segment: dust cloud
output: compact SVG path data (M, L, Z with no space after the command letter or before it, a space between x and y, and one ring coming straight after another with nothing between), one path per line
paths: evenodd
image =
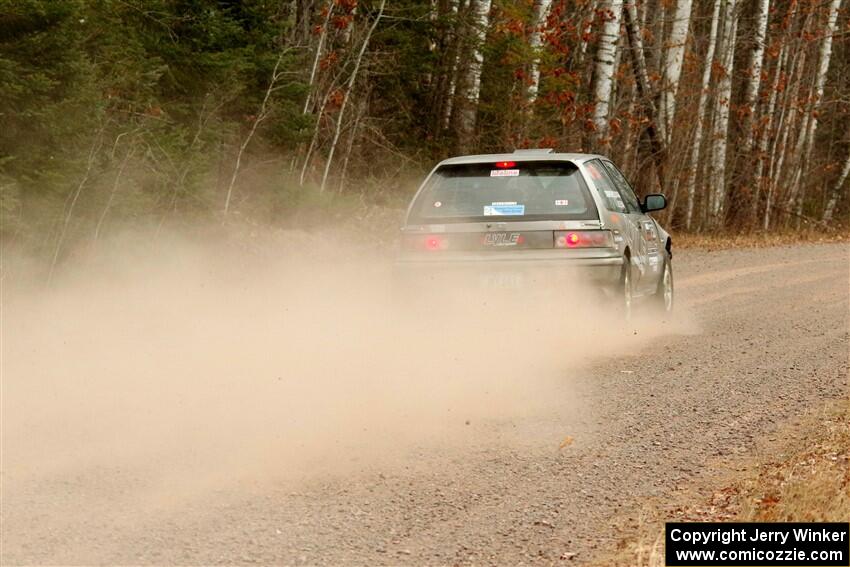
M127 233L115 243L69 261L49 288L12 273L8 256L3 284L2 404L3 486L6 522L30 520L41 496L62 500L69 511L86 502L91 491L108 500L112 491L127 511L162 498L193 497L226 483L300 480L402 463L411 451L462 444L467 423L528 417L551 406L568 406L576 401L556 396L581 368L599 357L638 349L654 336L674 331L677 324L650 319L627 323L602 305L594 291L575 280L535 291L481 288L481 275L451 282L425 278L413 289L398 284L389 254L349 244L347 234L256 234L248 248L178 236Z

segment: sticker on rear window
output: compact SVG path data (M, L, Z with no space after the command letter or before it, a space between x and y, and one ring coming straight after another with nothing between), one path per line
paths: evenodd
M432 207L439 208L442 206L442 202L440 201L435 201Z
M607 197L619 208L625 209L625 205L620 194L616 191L606 190L604 192Z
M560 199L554 201L555 206L567 206L569 205L569 201L566 199Z
M519 176L520 170L518 169L499 169L495 170L490 170L490 177L514 177Z
M485 205L483 208L483 212L484 216L501 216L524 215L525 206L520 204L499 204L495 203L491 205Z

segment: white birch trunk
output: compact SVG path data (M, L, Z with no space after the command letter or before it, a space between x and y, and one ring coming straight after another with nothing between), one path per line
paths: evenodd
M641 0L641 4L645 8L643 16L644 20L640 25L641 30L649 30L651 37L646 38L650 41L650 46L647 50L651 53L658 49L658 56L654 58L650 55L646 57L650 65L654 62L654 66L647 66L648 72L661 76L663 72L663 60L664 54L663 47L666 40L667 0L656 0L654 3L649 0ZM651 14L649 23L646 22L647 14ZM624 9L628 8L627 2ZM660 101L655 101L657 106ZM657 92L655 98L659 98ZM636 3L639 0L632 0Z
M588 43L584 36L589 33L592 27L592 22L597 6L598 0L591 0L589 9L590 17L586 26L583 21L580 31L580 35L581 37L579 47L579 52L576 66L581 69L587 49Z
M429 0L429 23L432 29L432 31L439 17L439 8L437 0ZM429 52L434 53L437 47L437 43L433 35L429 38L428 47ZM429 72L425 74L425 84L430 88L432 85L434 76Z
M826 30L820 46L819 57L819 64L815 82L815 96L813 104L813 111L817 110L823 95L832 53L832 49L833 37L836 31L837 21L838 14L842 0L831 0L830 8ZM811 139L817 127L817 114L813 112L812 131Z
M794 46L788 48L794 50L791 64L788 71L789 85L785 90L776 133L769 156L770 161L766 183L767 189L763 221L763 229L768 230L770 226L773 204L776 199L790 134L795 123L799 105L797 101L803 74L808 56L808 50L803 47L803 40L799 39ZM800 30L800 37L806 36L809 30L812 12L808 12L804 18ZM790 18L796 5L791 3L788 14Z
M716 46L722 0L714 0L714 3L708 49L706 53L697 112L694 138L691 148L691 154L686 183L687 197L686 217L685 221L686 229L690 230L692 226L695 199L696 179L702 141L703 124L707 118L706 114L712 67Z
M239 147L233 172L227 189L223 212L225 216L229 213L233 192L241 166L242 158L246 148L250 143L259 126L268 116L269 110L269 100L277 82L281 75L278 72L281 62L289 50L287 49L280 53L273 69L271 78L260 107L259 111L253 121L251 128Z
M790 88L786 88L775 136L769 156L770 160L766 182L767 188L764 214L762 226L765 231L769 229L774 198L783 167L787 144L792 127L796 120L797 106L794 102L797 98L801 81L802 69L804 69L807 56L807 51L798 47L795 52L788 74L791 79Z
M465 4L465 0L451 0L451 10L454 17L454 22L455 30L452 36L454 55L449 73L445 102L442 118L442 127L445 131L449 128L454 107L454 102L461 51L460 39L457 30L459 23L457 18L458 12L464 8Z
M300 173L299 186L303 186L308 168L310 164L313 153L317 146L321 127L321 123L331 92L327 92L324 97L318 111L311 141L306 152Z
M621 36L620 40L615 51L614 67L615 72L620 69L623 53L628 47L628 34L624 34L625 37ZM613 81L612 84L611 95L609 101L609 108L616 108L618 104L618 92L621 86L618 81ZM624 15L625 13L625 6L624 8ZM633 99L635 97L629 97Z
M646 132L649 139L656 168L656 174L663 193L664 176L663 172L665 147L663 141L659 136L657 128L658 118L658 112L652 94L642 37L642 31L638 24L638 14L635 2L630 2L624 5L624 17L632 56L633 68L636 84L636 91L648 120Z
M822 218L822 222L830 222L842 188L850 175L850 151L848 155L838 179L837 182L832 190L824 210Z
M615 61L615 54L620 34L620 25L623 8L623 0L605 0L601 6L605 14L605 21L598 39L598 45L596 54L592 88L594 107L592 115L592 122L594 126L593 138L596 145L607 138L609 112Z
M491 0L471 0L471 13L473 28L471 32L471 43L468 60L465 67L461 70L459 100L460 104L457 110L457 129L458 149L459 153L468 153L471 148L476 126L478 106L480 94L481 76L484 60L483 50L489 25L489 17L491 5Z
M801 179L801 171L805 164L806 145L808 138L809 126L813 122L812 118L808 112L803 112L797 138L792 151L792 158L797 158L791 160L787 167L788 171L786 176L790 176L791 180L790 187L786 183L787 190L784 195L787 200L785 211L790 211L794 209L794 205L798 195L799 184ZM779 176L782 173L780 169Z
M307 95L302 114L307 114L312 101L313 89L320 60L322 55L327 34L330 20L333 11L334 3L329 1L327 12L319 39L317 45L311 69L311 73L309 78Z
M798 223L801 218L805 187L801 189L801 181L803 177L803 169L809 169L811 155L818 123L818 109L823 95L832 53L832 41L836 28L838 12L841 4L841 0L831 0L825 34L820 44L817 74L815 80L814 90L805 141L800 156L803 156L794 180L791 199L788 204L791 211L791 206L796 200L796 208Z
M135 147L130 147L126 152L122 160L116 176L113 183L112 189L106 204L99 218L94 231L93 239L97 241L99 237L102 227L111 208L112 204L120 186L120 181L128 161L135 151Z
M552 2L552 0L535 0L533 9L532 28L529 40L529 45L532 51L532 59L530 67L530 74L526 97L526 102L530 106L534 103L537 98L539 90L540 72L540 64L541 52L543 41L543 32Z
M737 26L736 0L725 0L722 50L720 62L723 72L718 82L713 130L712 167L712 194L709 223L715 227L722 225L725 210L727 138L732 90L732 75L734 68L734 56Z
M385 8L386 0L382 0L376 18L368 30L359 50L352 73L349 79L340 109L333 138L326 163L320 187L319 192L323 193L325 189L329 172L340 135L346 108L352 91L357 78L364 54L370 42L373 33L381 19Z
M90 149L85 172L80 182L73 193L69 195L66 201L66 209L63 213L63 220L57 240L48 273L46 282L48 287L51 285L56 266L62 249L69 224L74 213L74 209L83 189L88 182L98 154L103 143L104 124L100 128Z
M353 22L356 17L358 12L358 7L356 3L349 13L351 20L348 24L342 31L341 37L342 39L342 43L346 45L350 44L354 27Z
M364 99L360 102L348 139L347 147L343 161L337 193L342 193L344 188L347 172L347 170L355 141L359 130L360 123L366 111L368 99L368 97L364 97Z
M754 176L755 193L752 204L752 217L754 223L757 220L760 201L761 188L764 183L763 177L767 156L768 142L773 126L775 109L778 96L778 88L787 57L788 51L787 47L783 44L778 58L775 72L771 86L766 112L764 113L766 121L761 130L758 142L756 161L756 170Z
M692 8L692 0L678 0L672 25L663 68L663 81L661 95L661 106L659 114L659 130L665 142L669 144L676 107L676 97L683 64L685 48L687 40Z
M760 0L756 16L755 36L754 37L755 45L751 55L750 64L748 71L750 75L746 88L744 104L746 113L744 149L746 154L749 154L754 142L753 125L753 118L759 92L766 44L766 37L770 0Z
M439 8L437 0L429 0L429 22L432 27L436 24L439 16ZM429 51L434 52L437 46L437 44L433 37L429 39Z
M771 163L767 180L768 188L766 196L765 208L763 220L763 230L768 230L770 225L771 211L773 206L774 196L777 189L779 177L783 168L784 158L786 153L787 143L792 126L788 123L793 123L795 118L796 107L792 106L787 117L780 115L780 123L777 130L777 137L774 144L774 150L771 157L776 156L776 161ZM792 100L795 97L788 97ZM786 125L783 130L783 123Z

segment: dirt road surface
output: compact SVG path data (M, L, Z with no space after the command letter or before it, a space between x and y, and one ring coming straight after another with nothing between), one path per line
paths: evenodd
M678 312L689 322L640 345L631 342L579 365L568 377L546 381L546 404L507 415L465 415L462 404L427 441L417 442L415 423L407 432L404 443L380 457L330 451L312 474L289 477L226 474L242 468L238 451L213 455L216 465L229 464L216 480L162 472L155 443L184 433L158 424L153 446L123 454L123 448L136 445L133 438L98 441L111 452L104 458L61 458L45 439L80 426L75 420L97 425L95 416L64 412L55 420L56 399L42 407L33 399L21 402L28 411L4 416L2 564L295 564L299 565L384 564L571 564L589 560L615 544L613 525L639 513L640 506L710 473L707 467L748 454L759 442L777 434L779 426L828 400L848 395L848 288L850 260L846 243L712 252L686 250L675 255ZM4 410L15 410L22 371L40 366L9 363L4 380ZM564 324L564 341L583 331ZM22 344L4 347L12 359ZM17 332L6 323L6 338ZM534 383L533 367L524 383ZM387 432L370 431L377 440Z

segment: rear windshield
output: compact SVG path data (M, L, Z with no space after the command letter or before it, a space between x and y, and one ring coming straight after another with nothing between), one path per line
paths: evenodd
M583 220L598 219L597 211L586 186L576 166L568 162L499 162L443 166L435 171L417 198L411 210L410 221L415 223L502 220Z

